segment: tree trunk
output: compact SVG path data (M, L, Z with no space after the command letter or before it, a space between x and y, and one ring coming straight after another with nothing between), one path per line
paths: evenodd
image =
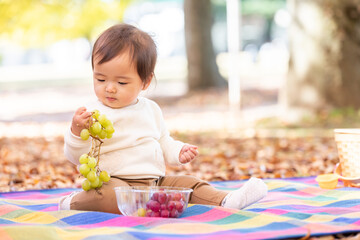
M185 26L185 36L186 48L188 63L188 90L199 90L212 87L226 86L226 81L220 76L218 68L216 64L216 59L213 47L211 35L212 20L211 0L184 0Z
M288 110L295 109L309 110L313 112L321 110L325 108L351 107L360 108L360 4L359 0L287 0L292 17L292 23L289 33L289 44L290 56L288 78L283 96Z

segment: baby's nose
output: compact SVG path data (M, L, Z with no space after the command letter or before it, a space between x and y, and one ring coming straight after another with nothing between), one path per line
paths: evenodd
M110 83L110 85L109 83L106 87L106 91L109 92L113 93L116 92L116 87L114 85Z

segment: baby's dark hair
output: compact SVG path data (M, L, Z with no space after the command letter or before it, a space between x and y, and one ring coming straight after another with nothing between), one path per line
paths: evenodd
M95 42L92 53L92 68L94 68L94 62L95 58L99 58L97 64L101 64L111 60L120 54L125 51L129 51L132 62L135 66L140 77L144 84L146 84L150 77L154 72L157 56L156 46L150 35L131 25L122 23L113 26L104 31Z

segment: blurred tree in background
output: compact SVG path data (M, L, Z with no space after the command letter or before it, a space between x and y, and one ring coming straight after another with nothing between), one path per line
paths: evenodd
M360 108L360 102L360 0L329 0L319 1L297 0L287 0L292 17L292 23L290 29L290 43L289 47L290 55L290 59L287 85L285 89L285 95L283 99L287 102L288 109L292 109L317 111L329 107L349 107Z
M94 34L98 34L97 29L106 25L111 25L122 20L124 11L131 0L109 1L105 4L102 0L79 0L75 1L71 0L17 0L15 1L0 1L0 19L1 33L2 37L6 38L14 42L20 41L19 44L27 46L38 47L49 44L62 39L72 39L82 37L89 40L94 37Z
M226 83L219 73L216 63L216 59L212 42L211 31L213 20L212 9L210 0L184 0L185 30L186 48L188 63L188 89L195 90L203 89L211 87L216 87L225 86Z

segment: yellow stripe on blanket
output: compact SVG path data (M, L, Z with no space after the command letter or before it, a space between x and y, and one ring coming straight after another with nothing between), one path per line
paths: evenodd
M323 195L327 197L331 197L336 198L337 202L339 200L345 200L354 199L354 192L350 191L341 191L327 190ZM358 195L359 199L360 197L360 192Z
M329 222L336 218L335 216L323 215L313 215L305 220L310 223L318 223Z
M239 228L243 229L252 228L255 226L264 226L270 224L274 222L285 222L289 220L289 218L287 217L281 216L277 216L261 214L256 214L256 217L255 215L251 218L243 221L240 223L235 223L226 225L227 229Z
M283 181L271 181L273 182L268 182L266 183L269 191L270 190L271 190L283 187L288 185L289 184Z
M88 238L87 237L91 238L91 236L97 235L100 239L100 235L103 239L107 239L108 234L111 238L111 235L124 233L128 231L137 231L137 230L129 228L123 227L119 227L111 228L107 227L97 228L87 228L89 229L78 228L74 227L72 230L68 229L56 228L56 231L61 240L62 239L81 240ZM118 239L122 239L120 236Z
M197 223L193 222L195 223L180 223L172 224L174 223L165 224L157 226L152 229L151 228L151 232L158 233L166 233L171 232L177 234L185 234L183 233L190 234L206 234L225 230L227 229L220 225L212 225L205 223Z
M13 199L7 200L3 199L3 203L5 203L21 205L27 206L28 205L45 204L58 203L59 201L59 199L50 198L52 199L48 199L32 200L21 200Z
M33 212L26 214L16 218L10 220L20 223L30 223L34 224L35 223L42 224L46 224L53 223L59 220L59 219L52 216L46 213L42 212Z

